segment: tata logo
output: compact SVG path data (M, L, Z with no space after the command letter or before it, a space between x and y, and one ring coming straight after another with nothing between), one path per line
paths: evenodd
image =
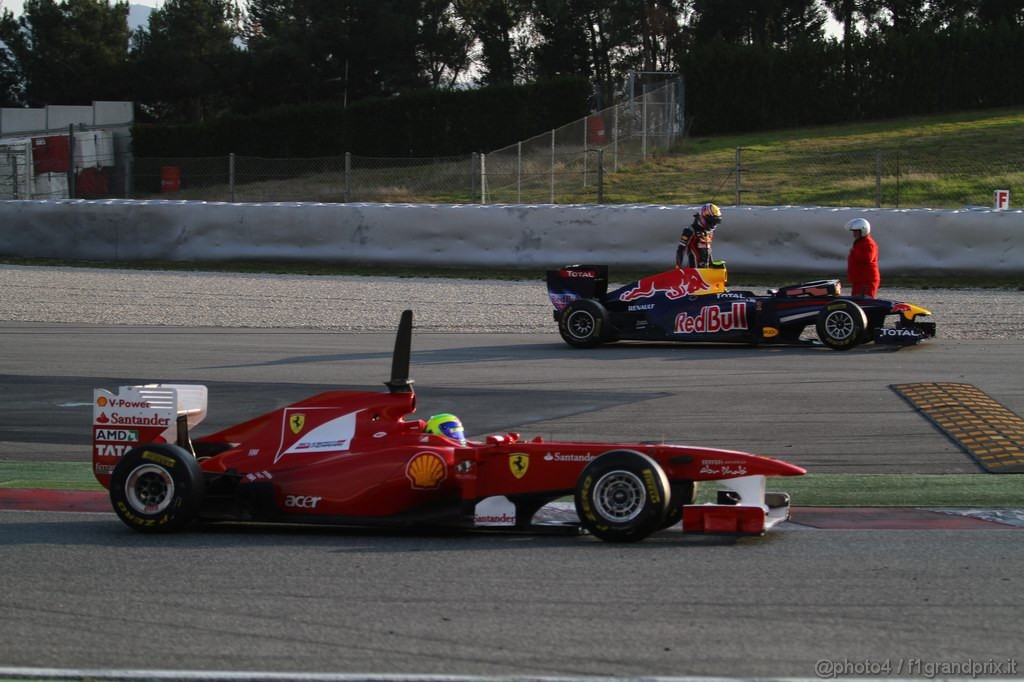
M288 421L290 429L294 435L302 431L305 421L305 415L302 413L296 413L289 416L289 420Z
M287 508L315 509L322 497L290 495L286 495L284 503Z

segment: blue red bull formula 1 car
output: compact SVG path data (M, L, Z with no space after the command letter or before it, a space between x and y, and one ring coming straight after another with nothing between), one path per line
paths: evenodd
M819 341L832 349L846 350L867 342L905 347L935 336L936 328L929 311L913 304L872 298L841 296L841 283L835 279L815 281L769 290L766 296L746 291L728 291L726 268L679 268L647 277L608 292L608 267L603 265L570 265L547 273L547 288L562 339L572 347L586 348L621 340L746 343L751 344L775 344L814 343L813 339L801 339L806 328L813 325Z

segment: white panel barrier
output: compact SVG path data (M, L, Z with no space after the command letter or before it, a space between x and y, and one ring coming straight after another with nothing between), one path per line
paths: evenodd
M577 262L606 263L614 267L655 270L672 267L679 231L691 221L696 207L653 205L468 205L284 203L244 204L173 201L104 200L62 200L54 201L0 201L0 256L58 258L106 261L159 260L184 261L285 260L361 265L489 267L535 269ZM1024 273L1024 211L969 208L960 210L775 207L723 207L723 222L716 232L714 256L726 260L732 272L768 273L779 271L844 276L851 234L843 226L852 217L868 218L879 246L882 274L973 273Z

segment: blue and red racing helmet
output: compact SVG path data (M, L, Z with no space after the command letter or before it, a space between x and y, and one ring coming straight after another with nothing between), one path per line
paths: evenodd
M706 203L701 208L697 216L699 226L706 231L712 231L722 220L722 213L718 206L712 203Z
M464 433L464 428L459 418L452 414L448 413L443 413L429 417L424 431L431 434L442 435L458 442L463 445L467 443Z

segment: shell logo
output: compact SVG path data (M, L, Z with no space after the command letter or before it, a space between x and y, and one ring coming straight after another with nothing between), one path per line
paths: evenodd
M447 467L440 455L432 452L421 452L414 456L409 462L406 469L406 475L411 482L411 488L419 490L435 490L439 488L447 475Z
M107 406L108 402L107 398L104 396L100 396L96 401L98 406L103 407Z

